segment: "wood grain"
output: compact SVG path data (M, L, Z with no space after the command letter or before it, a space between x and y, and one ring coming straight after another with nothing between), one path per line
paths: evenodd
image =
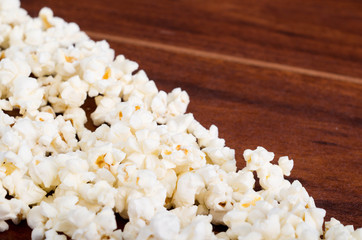
M295 165L290 180L300 180L318 206L327 210L326 220L334 217L346 224L362 227L362 140L362 14L360 1L264 1L210 1L206 4L202 1L97 1L54 1L26 0L21 3L34 16L44 4L53 7L55 14L78 23L96 39L106 38L117 53L138 62L160 89L167 91L179 86L189 93L191 100L189 109L204 126L218 125L220 137L225 138L227 145L235 149L239 168L244 166L242 155L244 149L262 146L276 154L276 158L287 155L294 159ZM12 226L9 231L0 234L0 239L29 239L30 231L23 222L20 226Z
M68 20L78 23L82 29L113 35L145 40L149 41L224 54L232 56L243 57L265 61L361 78L362 74L361 62L362 58L362 2L357 0L328 0L324 1L306 0L278 0L272 1L266 0L250 1L246 0L208 1L193 0L163 1L132 0L72 1L70 7L67 1L37 0L29 0L22 2L33 16L37 15L40 7L46 5L54 8L56 14Z

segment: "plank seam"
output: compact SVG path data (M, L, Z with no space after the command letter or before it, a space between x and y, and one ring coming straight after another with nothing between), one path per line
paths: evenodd
M359 78L343 75L327 72L322 71L303 68L299 67L276 63L235 56L228 55L214 52L209 52L201 50L196 49L177 46L156 42L152 42L139 39L113 35L98 32L90 31L84 31L92 38L100 39L104 39L112 41L117 42L146 47L172 52L195 56L220 60L252 66L257 67L266 68L274 70L285 71L314 77L325 78L340 81L353 83L362 84L362 78Z

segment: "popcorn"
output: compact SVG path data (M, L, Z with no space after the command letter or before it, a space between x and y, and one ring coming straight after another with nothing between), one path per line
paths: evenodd
M130 240L137 239L138 236L140 231L146 227L146 222L140 219L138 219L134 222L129 222L125 225L122 237L123 237L124 240ZM147 233L144 229L144 235L148 236L149 237L151 235L149 230ZM141 239L140 237L139 239Z
M238 172L229 174L228 177L228 182L229 186L233 188L233 192L235 193L242 194L246 192L248 190L253 188L255 183L255 180L253 175L252 172L248 171L239 170Z
M280 157L278 161L278 164L280 168L281 168L284 175L286 176L290 176L291 171L294 165L294 161L292 160L288 160L290 159L286 156L282 157Z
M157 214L151 219L149 226L143 228L140 232L137 238L138 239L146 239L150 237L150 236L154 236L156 239L165 240L171 239L175 239L178 234L180 230L180 223L178 217L169 212L165 211Z
M199 239L208 239L212 240L216 238L212 230L212 226L210 222L212 217L211 216L211 215L206 216L202 215L197 215L192 221L192 222L182 229L179 236L179 239L185 239L183 240L190 239L196 240Z
M20 221L24 219L27 214L29 210L29 208L25 203L20 200L16 199L17 198L6 199L6 190L5 190L0 181L0 230L5 232L8 228L8 224L4 221L11 219L14 223L18 224Z
M20 1L16 0L5 0L0 2L0 9L1 11L8 10L16 9L20 7Z
M106 233L110 235L112 235L112 233L117 227L116 220L112 208L108 207L105 207L96 215L95 219L95 223L102 229L101 231Z
M141 219L147 221L148 221L154 216L155 212L154 206L153 205L149 198L143 197L142 198L134 199L130 200L128 204L128 215L131 221L135 219Z
M326 211L318 207L299 181L288 182L283 176L289 176L295 162L287 157L280 157L277 164L271 164L275 154L261 147L243 152L247 167L237 171L234 150L226 146L224 139L219 138L218 128L212 124L207 130L186 110L190 100L188 94L177 87L169 93L159 90L142 69L137 72L138 64L127 59L122 55L117 56L106 41L93 41L74 23L67 23L62 19L55 16L50 8L41 9L37 18L30 18L17 0L0 0L0 231L6 231L9 227L6 221L10 220L17 224L25 218L32 230L31 239L151 239L247 239L251 240L270 239L319 239L321 235L326 239L362 239L362 230L343 225L333 218L323 226ZM83 105L88 97L94 98L96 106L89 120L98 127L94 132L84 127L88 119ZM116 214L129 220L123 231L117 228ZM212 224L226 225L227 230L214 235ZM12 118L6 111L19 110L18 116ZM255 182L260 182L261 190L255 190Z
M232 204L233 206L232 199L232 188L225 183L224 182L220 182L216 184L209 184L207 190L204 197L205 197L205 205L210 209L223 211L232 209Z
M39 202L45 197L46 194L47 193L34 183L31 179L27 178L18 178L15 180L17 183L15 186L15 197L19 199L23 202L28 205L33 204Z
M181 91L181 88L175 88L171 93L167 95L164 91L160 91L152 100L151 105L151 109L157 122L162 123L166 123L169 118L177 116L184 114L189 103L189 97L185 91Z
M12 60L8 58L4 57L0 62L0 82L2 86L6 87L12 84L15 78L20 77L29 77L29 76L31 72L30 66L24 61L19 59Z
M45 237L46 239L61 240L65 240L67 239L65 235L60 235L53 229L51 229L45 232Z
M129 95L125 93L124 97L125 99L129 99L132 97L137 97L141 99L147 107L148 109L154 96L157 94L158 90L154 82L149 80L146 74L143 70L140 70L134 75L132 77L133 90L132 91Z
M81 108L67 108L67 110L65 111L63 116L65 121L69 120L72 124L73 127L77 130L77 134L81 134L85 128L84 126L87 121L87 119L85 111Z
M32 114L37 111L41 104L44 92L42 88L39 88L37 81L33 78L22 77L18 77L14 79L12 90L13 95L9 97L10 104L20 107L20 113L24 113L26 109L29 114Z
M87 95L88 86L89 85L84 82L80 80L79 76L70 77L67 81L60 84L60 88L61 90L60 95L63 100L64 98L64 103L69 106L74 108L83 105Z
M283 179L283 174L282 170L279 166L275 165L271 165L268 167L263 167L259 169L258 168L257 174L259 178L259 182L262 188L267 190L273 188L279 188L283 183L284 177Z
M43 27L43 28L47 29L53 27L52 23L53 21L53 13L51 9L46 7L45 7L41 9L39 13L39 17L41 20Z
M337 220L335 218L331 218L329 222L326 222L326 230L325 235L326 239L334 240L335 239L355 239L357 240L362 239L362 230L361 228L354 230L353 226L352 225L344 226Z
M167 192L167 198L172 198L173 192L174 194L174 189L176 188L177 182L177 176L174 170L170 169L168 170L167 170L164 176L159 180L160 182L165 188Z
M1 220L0 223L0 232L3 232L8 230L9 228L9 226L5 221Z
M101 123L111 121L109 118L109 116L116 107L117 101L115 101L111 98L98 96L97 98L96 96L96 101L97 107L95 111L91 114L91 117L95 125L100 125ZM118 119L119 117L120 119L120 121L123 116L123 114L121 111L122 116L120 117L120 112L119 114L118 112Z
M41 185L48 190L51 186L55 186L60 183L58 183L57 174L58 168L55 161L54 162L53 158L41 157L39 155L39 157L31 162L29 168L29 174L30 176L36 184Z
M191 206L194 204L195 200L195 196L200 193L201 190L205 185L201 177L194 173L190 172L182 175L178 178L176 192L175 192L173 197L173 201L177 208L178 207L186 206Z
M82 195L84 200L85 200L89 203L105 206L112 208L115 206L115 198L116 190L104 180L102 180L97 182L93 185L89 184L80 184L79 188L79 192L81 196Z
M193 206L189 207L182 207L176 208L170 211L174 214L179 218L181 228L183 228L190 224L193 219L195 219L197 212L197 208L196 206Z
M245 150L243 155L245 160L247 164L247 168L251 170L257 170L265 164L273 160L274 156L274 153L268 152L262 147L256 147L258 148L254 151L247 149L249 150Z

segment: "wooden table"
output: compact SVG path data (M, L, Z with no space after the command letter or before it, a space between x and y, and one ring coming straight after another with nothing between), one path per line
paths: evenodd
M179 85L190 94L191 103L188 109L204 126L217 125L221 136L231 148L235 149L239 168L244 166L242 155L244 149L262 146L276 154L276 158L286 155L294 159L295 166L289 179L301 181L318 206L327 210L326 220L334 217L346 224L362 227L362 66L362 2L351 0L317 1L313 0L203 1L181 0L174 1L90 0L74 1L24 0L21 5L35 17L42 6L50 6L54 11L55 15L76 23L94 39L106 39L118 54L124 54L127 58L137 61L151 79L155 80L159 89L170 91ZM12 226L8 232L0 234L0 239L29 239L31 232L24 222L18 226Z

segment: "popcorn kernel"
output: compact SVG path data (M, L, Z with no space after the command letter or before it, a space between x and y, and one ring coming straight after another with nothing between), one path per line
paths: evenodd
M65 56L65 58L66 62L71 63L72 63L77 59L71 56Z
M106 154L101 155L97 158L96 162L95 162L98 167L101 168L105 168L109 170L110 169L110 165L107 163L106 163L104 159L107 154L105 153Z
M111 69L108 67L107 67L103 76L102 79L109 79L111 73Z
M47 18L45 18L47 17L43 15L42 17L41 15L41 19L44 25L45 29L49 29L50 28L54 26L50 23L49 22Z
M61 137L62 141L66 142L66 140L62 132L59 132L59 136Z
M242 206L246 208L250 206L250 205L255 206L257 201L261 200L261 198L259 197L255 197L257 198L254 198L251 202L242 204Z
M5 174L8 176L12 174L17 168L14 164L10 162L4 161L2 164L3 167L5 167Z

